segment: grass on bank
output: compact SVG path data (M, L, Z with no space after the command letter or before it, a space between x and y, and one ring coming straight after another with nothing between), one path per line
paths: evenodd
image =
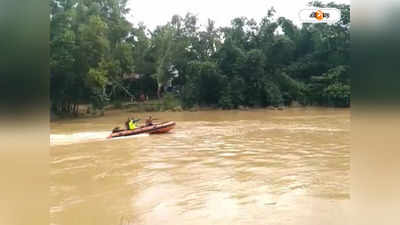
M106 110L125 110L132 113L151 112L174 112L189 111L214 110L223 110L223 108L216 105L212 106L204 106L194 105L189 108L184 108L182 105L182 101L177 97L171 94L166 94L160 99L156 99L143 102L136 102L116 101L112 102L106 106L102 109L96 109L91 105L79 105L79 112L75 114L56 115L52 113L51 118L52 121L60 119L77 118L88 118L99 117L104 116ZM278 107L268 106L270 107L262 107L264 108L274 110L281 110L285 107L280 106ZM251 108L243 106L240 106L236 109L240 110L244 110L257 109L257 107ZM297 105L292 105L295 107Z
M171 94L166 94L163 98L155 100L151 100L143 102L129 103L124 103L120 101L113 102L111 108L118 109L128 109L129 112L153 112L174 111L183 111L182 105L180 100L178 98Z

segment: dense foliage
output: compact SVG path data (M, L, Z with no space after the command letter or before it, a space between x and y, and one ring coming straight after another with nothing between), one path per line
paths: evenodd
M295 101L308 105L322 105L344 107L350 106L350 69L349 65L350 27L350 5L330 3L325 6L319 2L313 2L318 6L339 8L342 13L342 20L335 24L304 24L299 28L286 18L275 18L275 9L270 9L259 23L252 19L244 18L233 18L231 26L216 28L214 21L209 20L205 28L200 29L197 17L189 13L184 17L176 15L166 24L150 31L143 24L131 25L125 17L129 11L126 6L127 0L51 0L51 53L51 92L52 110L56 112L75 112L79 104L89 103L97 108L101 108L111 101L120 101L144 95L154 98L161 98L168 84L172 82L173 92L181 98L184 107L191 107L195 105L212 105L227 109L243 106L269 106L288 105Z

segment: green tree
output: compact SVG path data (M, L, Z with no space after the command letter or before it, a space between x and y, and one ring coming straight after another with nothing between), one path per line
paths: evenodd
M129 11L126 0L50 0L50 45L51 93L52 111L69 113L76 112L79 104L88 103L100 109L111 100L122 100L128 96L143 94L160 98L166 83L171 81L175 89L179 89L182 102L186 108L196 105L218 105L225 109L237 108L241 105L252 106L289 105L293 100L306 104L345 107L350 106L350 6L345 4L310 2L309 5L338 8L342 13L341 20L334 24L303 24L300 28L285 17L275 18L276 11L271 7L260 22L244 17L234 18L229 26L216 28L214 20L209 19L203 30L199 25L198 18L193 14L188 12L185 16L175 15L166 24L149 31L143 23L131 25L126 18Z
M127 41L131 27L130 23L125 19L125 15L130 11L126 8L126 0L99 0L95 1L81 0L53 0L49 2L51 7L50 24L51 28L50 43L51 89L51 98L53 110L57 112L66 112L77 111L77 105L81 103L92 103L100 107L106 103L108 99L105 88L109 85L113 86L113 81L121 78L124 74L131 73L134 69L133 64L132 47ZM99 101L104 101L100 104L99 105Z
M158 98L161 98L161 90L162 88L168 80L168 79L172 77L172 70L174 69L174 65L172 64L173 48L175 32L173 28L168 24L159 28L154 32L153 37L153 48L155 49L156 61L156 72L153 76L157 82L157 94Z

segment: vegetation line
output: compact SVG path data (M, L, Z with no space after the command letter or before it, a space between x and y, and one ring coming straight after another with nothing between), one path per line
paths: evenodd
M198 18L189 12L183 17L175 15L165 25L161 25L151 31L143 24L130 24L125 17L129 11L126 6L127 0L51 0L50 58L51 74L51 102L52 112L58 114L78 113L80 104L90 104L93 110L101 110L107 105L134 100L161 99L166 109L170 101L185 109L201 106L213 106L225 109L244 107L260 107L288 105L295 101L303 105L319 105L341 107L350 107L350 5L344 4L313 2L313 6L337 8L342 12L342 19L334 24L304 24L300 27L295 26L293 22L283 17L277 18L275 9L269 9L262 21L242 17L233 19L229 27L216 27L214 21L210 19L204 30L199 27Z

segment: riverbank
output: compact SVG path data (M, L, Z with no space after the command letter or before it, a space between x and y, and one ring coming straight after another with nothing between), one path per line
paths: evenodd
M115 102L110 104L106 106L102 109L95 109L90 105L83 104L79 105L79 109L77 114L71 114L57 115L51 112L50 119L52 121L56 121L68 119L90 118L103 117L107 112L116 111L124 111L134 113L159 112L193 112L202 111L225 110L220 107L216 106L202 106L196 105L190 108L183 108L178 100L172 100L168 101L160 100L149 100L151 101L139 102ZM282 106L276 107L272 106L264 107L256 107L240 106L235 110L239 110L243 111L260 109L279 110L283 110L289 107L306 107L294 102L291 106Z
M83 118L91 118L100 117L104 116L107 112L115 110L125 110L129 112L137 113L142 112L153 112L176 111L184 111L179 100L177 99L162 99L160 100L151 100L142 102L116 101L111 103L107 105L102 109L95 109L92 105L88 104L80 104L78 107L77 113L73 113L57 114L51 112L50 116L50 120L54 121L66 119Z

